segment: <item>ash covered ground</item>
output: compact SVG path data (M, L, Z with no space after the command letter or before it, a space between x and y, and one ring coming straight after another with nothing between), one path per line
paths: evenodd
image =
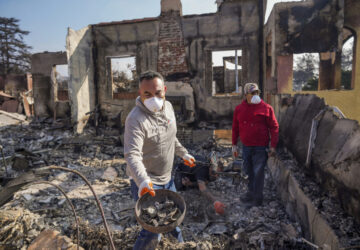
M60 123L53 124L51 119L47 119L1 129L0 142L4 149L8 173L7 178L2 178L1 193L5 190L4 186L7 181L29 170L52 165L64 167L81 172L91 183L101 202L117 249L131 249L141 228L133 215L135 202L131 199L129 180L125 173L126 164L123 155L123 150L118 129L100 128L100 132L97 136L94 128L87 128L82 135L74 135L70 127ZM298 223L290 220L276 193L276 185L272 182L271 177L266 170L263 206L247 209L240 201L240 195L246 191L246 181L238 175L221 175L208 185L209 189L227 205L225 216L220 216L215 213L213 206L196 188L180 192L186 201L187 213L181 226L186 243L178 243L169 235L164 235L157 249L313 249L303 240L304 233ZM0 210L0 248L9 249L26 249L45 228L55 230L77 242L77 236L74 216L64 196L55 188L47 184L30 184L22 187ZM67 194L74 206L80 221L80 245L85 249L110 249L109 243L99 210L92 194L81 178L72 173L55 170L42 179L60 186ZM191 154L208 156L212 150L218 152L220 163L226 168L231 168L231 145L223 141L209 139L197 145L186 145ZM5 168L1 166L0 176L5 176Z

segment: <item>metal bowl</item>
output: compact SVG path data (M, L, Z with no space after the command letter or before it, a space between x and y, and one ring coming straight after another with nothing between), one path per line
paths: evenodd
M144 195L136 202L135 209L135 216L140 225L146 230L155 233L166 233L174 230L177 226L181 224L185 216L186 210L186 205L184 200L182 196L175 192L165 189L159 189L155 190L156 195L153 198L148 192ZM156 202L163 202L167 200L172 200L178 207L181 213L180 217L174 222L167 225L159 226L156 227L152 225L148 224L140 218L140 213L141 215L142 208L146 208L152 205Z

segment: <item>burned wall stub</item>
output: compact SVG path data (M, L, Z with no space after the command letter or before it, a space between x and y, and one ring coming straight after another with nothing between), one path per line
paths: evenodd
M240 86L249 81L259 82L259 45L258 41L259 27L258 1L252 0L245 1L227 1L223 2L217 13L199 15L181 16L181 1L162 1L162 12L159 17L92 25L91 29L95 76L96 95L101 108L103 117L109 121L119 120L119 114L123 123L127 114L135 104L135 99L137 95L137 91L118 93L114 98L111 75L111 58L118 57L118 58L135 57L136 75L147 70L159 71L164 74L168 84L180 81L191 86L193 90L196 119L217 120L222 117L230 120L235 106L240 103L241 98L238 94L219 96L213 95L212 89L213 85L212 62L211 55L212 51L242 49L242 60L245 69L242 73Z
M23 113L24 109L26 115L29 116L33 115L29 109L28 99L31 103L32 97L32 77L30 73L26 74L16 74L0 75L0 110L8 112L14 112Z
M27 78L28 77L24 74L11 74L7 75L1 75L0 77L2 84L0 84L0 91L4 91L3 92L12 96L18 96L20 91L24 91L28 89Z
M290 102L290 106L284 109L280 113L280 137L285 146L295 155L297 159L304 167L304 171L308 171L315 179L319 180L325 190L330 194L336 197L341 203L343 208L360 222L360 185L359 181L360 175L360 127L358 122L354 120L340 118L332 110L329 106L325 105L324 100L314 95L295 95L294 99ZM314 139L314 145L312 151L309 151L309 145L312 123L317 116L318 124L313 132ZM311 161L308 168L305 167L305 163L309 153L307 152L311 152Z
M66 52L45 52L43 53L37 53L32 55L31 60L31 70L33 81L33 86L34 108L35 116L42 117L52 116L56 113L56 117L69 117L70 107L68 100L62 101L57 103L54 98L53 91L54 91L53 84L55 83L51 76L54 71L54 66L67 64Z

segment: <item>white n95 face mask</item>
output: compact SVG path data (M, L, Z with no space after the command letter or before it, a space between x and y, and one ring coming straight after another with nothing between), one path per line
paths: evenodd
M251 103L254 104L259 104L261 101L261 97L260 99L259 95L254 95L251 100Z
M149 110L153 112L157 112L160 111L163 106L164 102L164 99L156 97L152 97L152 98L145 99L144 102L145 107L149 109Z

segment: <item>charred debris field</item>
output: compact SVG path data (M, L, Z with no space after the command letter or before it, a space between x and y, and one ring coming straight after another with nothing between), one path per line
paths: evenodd
M125 173L126 163L124 159L120 133L117 129L101 128L97 136L93 128L87 128L82 135L74 135L70 127L63 123L54 123L50 119L1 128L0 144L3 148L4 159L7 166L5 171L3 158L0 173L1 180L0 193L0 249L26 249L41 237L41 232L55 232L65 238L67 249L76 249L77 241L83 249L110 249L110 244L97 203L90 189L78 175L60 170L52 170L40 176L28 176L24 179L19 178L22 174L33 172L46 166L58 166L79 172L87 178L98 197L103 209L116 249L131 249L141 228L135 219L134 210L135 203L131 196L129 179ZM290 219L277 195L276 188L267 170L265 174L264 201L262 206L247 209L240 201L240 194L246 191L246 181L241 173L228 175L222 174L208 184L209 189L226 204L226 213L222 216L216 214L210 201L203 197L200 191L194 188L179 192L185 200L187 208L185 219L180 226L186 243L179 243L167 233L161 241L157 249L314 249L314 245L304 239L305 234L299 223ZM220 164L224 170L234 172L231 154L231 144L210 138L202 143L185 145L193 155L209 156L213 150L217 153ZM66 199L70 199L78 218L79 236L73 212ZM152 208L147 213L148 218L153 216ZM63 195L55 185L62 189L67 197ZM359 232L354 232L353 238L359 237ZM20 180L9 187L14 179ZM175 165L180 160L176 158Z

